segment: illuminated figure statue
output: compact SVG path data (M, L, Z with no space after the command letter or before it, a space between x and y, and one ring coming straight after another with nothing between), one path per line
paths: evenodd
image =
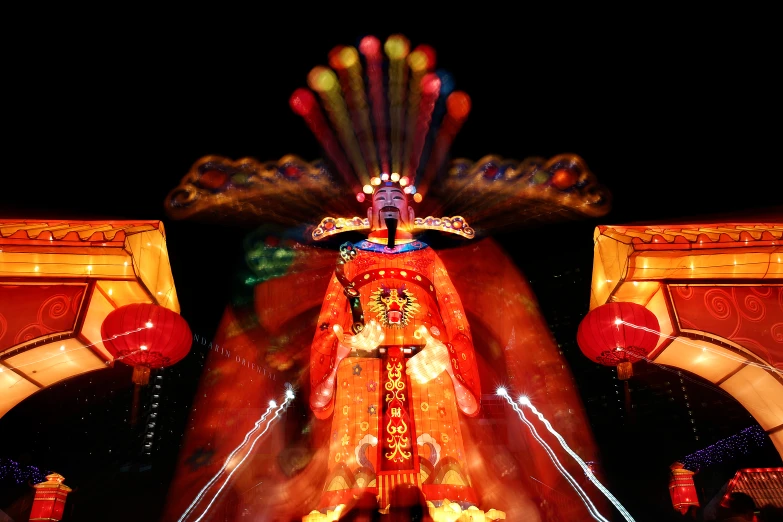
M479 504L470 482L457 411L474 418L479 412L481 391L480 380L466 314L446 269L435 252L426 244L413 238L414 213L401 186L384 180L373 193L368 216L372 228L368 240L342 246L340 264L328 288L311 353L311 407L318 418L332 417L332 436L328 464L329 472L321 509L349 503L364 487L377 490L381 507L389 506L391 489L398 484L413 484L421 488L427 500L439 504L446 498L466 506Z
M308 89L296 89L289 102L316 136L328 159L309 163L291 155L274 162L208 156L198 160L165 203L172 218L229 221L278 226L277 232L263 228L247 236L242 284L249 292L229 305L210 349L163 522L242 519L316 522L338 520L369 494L393 520L406 488L418 495L433 521L501 520L582 520L591 515L562 472L567 466L586 483L585 474L560 449L549 451L495 392L500 385L528 397L584 460L598 459L578 393L526 280L489 233L606 214L610 198L578 155L512 161L489 155L476 162L448 159L451 143L471 111L470 97L455 89L450 74L435 70L435 52L425 44L411 50L406 38L394 34L382 44L376 37L364 37L358 47L338 46L329 54L329 67L315 67L308 76ZM357 243L350 234L367 234ZM554 464L555 453L565 464Z

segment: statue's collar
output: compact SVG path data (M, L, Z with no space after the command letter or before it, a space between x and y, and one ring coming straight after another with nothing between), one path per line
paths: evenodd
M367 240L363 240L355 244L356 248L361 250L368 251L391 254L401 253L419 250L426 248L428 245L422 241L414 240L401 244L397 244L392 248L387 248L385 240L383 244Z

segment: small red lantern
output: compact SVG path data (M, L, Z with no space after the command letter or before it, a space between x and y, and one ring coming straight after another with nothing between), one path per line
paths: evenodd
M683 515L687 512L690 506L694 506L699 507L698 495L693 478L694 472L685 469L683 463L676 462L670 466L670 472L669 489L673 507Z
M35 490L35 494L29 520L34 521L44 520L53 522L62 520L67 496L73 490L63 483L64 477L57 473L51 473L45 477L45 481L34 485Z
M660 337L658 318L644 306L630 302L610 302L591 310L583 319L578 327L577 342L583 353L589 358L597 363L609 366L617 366L619 379L626 380L632 376L632 363L645 359L656 346Z

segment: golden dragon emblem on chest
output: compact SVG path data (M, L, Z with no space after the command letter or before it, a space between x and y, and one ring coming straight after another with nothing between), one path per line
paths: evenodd
M419 311L419 305L415 296L409 292L404 284L398 287L391 287L383 284L371 294L370 298L369 307L370 311L376 314L376 318L381 325L385 327L405 327L410 321L415 313Z

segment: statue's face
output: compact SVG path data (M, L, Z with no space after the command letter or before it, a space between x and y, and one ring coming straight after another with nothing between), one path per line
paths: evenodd
M414 213L412 207L408 206L407 196L398 186L381 186L373 193L372 206L368 212L372 231L386 229L385 217L394 216L398 219L398 228L405 230L409 230L413 224L414 220Z

